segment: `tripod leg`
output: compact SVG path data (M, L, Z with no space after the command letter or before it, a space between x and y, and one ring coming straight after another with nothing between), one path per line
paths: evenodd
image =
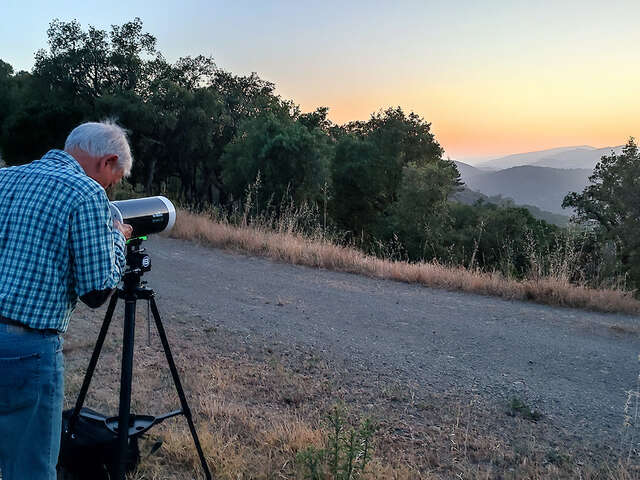
M72 432L86 397L98 359L106 337L117 301L118 297L117 289L112 295L111 299L106 312L104 320L87 369L73 412L69 420L68 427L68 432Z
M181 404L182 411L187 420L190 431L193 439L207 480L211 480L211 475L193 422L192 415L185 396L174 360L171 352L166 334L156 304L155 299L151 296L150 303L152 312L165 354Z
M127 457L127 450L129 439L129 426L131 395L133 360L135 328L136 299L125 297L125 308L124 331L122 360L120 390L118 432L118 462L116 480L125 480Z

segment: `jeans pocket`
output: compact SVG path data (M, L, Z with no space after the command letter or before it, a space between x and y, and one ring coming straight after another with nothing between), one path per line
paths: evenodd
M0 356L0 415L10 413L32 405L37 401L39 394L40 361L41 356L38 352L24 356L4 358Z

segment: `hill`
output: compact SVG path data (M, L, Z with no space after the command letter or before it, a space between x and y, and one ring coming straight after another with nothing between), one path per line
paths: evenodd
M474 176L486 173L486 171L480 169L466 163L458 161L454 161L458 169L463 180Z
M611 155L612 151L617 154L621 153L622 146L608 147L598 149L594 149L591 147L579 147L573 150L563 151L543 158L531 165L537 166L570 169L588 169L593 170L602 157L606 155Z
M462 190L451 195L450 200L468 205L473 205L480 201L480 202L496 204L502 207L519 207L526 208L536 219L543 220L549 223L559 226L567 226L569 222L570 218L567 211L563 214L552 213L541 209L533 205L519 205L512 199L501 195L489 196L483 194L472 190L465 186Z
M593 169L603 155L610 155L612 151L618 154L622 151L622 146L598 148L586 146L562 147L538 151L510 155L483 162L473 167L477 170L500 170L518 166L529 165L555 168L570 169Z
M571 146L569 147L559 147L545 150L523 153L513 154L480 163L475 167L481 169L489 169L498 170L505 169L517 166L530 165L550 157L577 150L588 152L596 148L588 146Z
M561 169L528 165L510 168L504 170L465 177L463 175L463 180L469 188L490 196L502 195L513 199L515 203L522 205L533 205L543 210L558 214L565 215L571 213L561 207L562 201L567 193L574 191L578 192L583 190L588 183L588 178L593 171L589 169Z

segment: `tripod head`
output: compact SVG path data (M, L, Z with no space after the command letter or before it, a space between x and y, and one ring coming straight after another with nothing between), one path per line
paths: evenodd
M127 270L125 274L131 271L142 274L151 270L151 262L149 254L144 253L146 249L142 247L142 242L148 238L144 236L142 237L132 238L127 241L126 248L127 246L126 259Z
M142 246L142 242L148 238L145 236L128 239L126 246L126 269L123 275L122 279L124 283L124 291L138 288L141 283L141 277L147 272L151 270L151 261L150 257Z

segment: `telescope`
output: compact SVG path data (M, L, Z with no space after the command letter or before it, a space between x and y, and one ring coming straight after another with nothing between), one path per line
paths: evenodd
M113 219L133 226L132 238L142 237L151 234L167 232L173 228L176 218L176 211L174 206L170 200L163 196L156 196L142 198L110 202L110 209Z

